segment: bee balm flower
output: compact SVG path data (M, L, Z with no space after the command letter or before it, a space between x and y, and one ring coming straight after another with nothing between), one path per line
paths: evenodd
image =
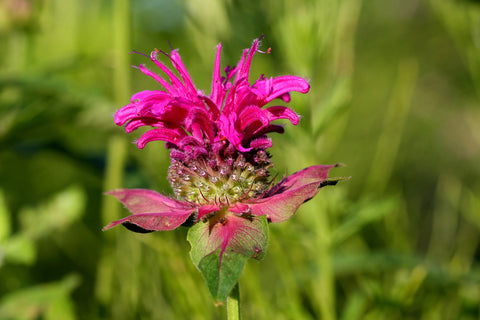
M279 119L286 119L296 126L300 117L291 109L283 105L264 106L277 98L287 104L292 91L307 93L310 86L305 79L295 76L261 77L252 84L248 83L252 58L257 51L260 40L256 39L250 49L245 49L239 62L234 68L225 68L225 76L220 76L220 62L221 44L217 46L211 93L206 95L195 87L177 51L173 50L168 54L155 50L149 57L163 73L163 78L141 65L140 70L157 81L164 90L143 91L133 95L131 103L116 112L115 121L117 125L124 125L127 133L143 126L153 127L137 140L138 148L144 148L147 143L158 140L165 141L170 152L171 164L168 171L168 178L176 197L168 197L151 190L141 189L122 189L106 192L119 200L131 211L131 215L107 225L104 230L121 224L133 231L144 232L174 229L182 225L192 225L188 238L192 245L191 257L194 262L206 278L213 296L220 301L224 300L233 286L237 282L246 260L251 257L259 259L264 256L268 238L267 222L282 222L293 216L301 204L313 197L323 185L335 184L336 180L327 180L328 171L335 166L316 165L305 169L287 177L274 186L268 170L273 166L267 149L272 146L272 141L267 135L272 132L283 133L283 127L272 122ZM158 59L164 54L178 74L173 73Z

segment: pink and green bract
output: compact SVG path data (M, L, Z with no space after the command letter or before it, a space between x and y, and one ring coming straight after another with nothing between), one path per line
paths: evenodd
M252 58L258 50L259 42L258 38L249 49L245 49L239 63L233 68L225 68L225 76L221 76L220 67L221 43L217 47L211 93L206 95L195 87L177 51L173 49L169 54L156 50L149 57L163 73L163 78L141 65L139 69L159 83L164 90L144 91L134 94L130 103L116 112L115 121L117 125L124 125L127 133L143 126L153 127L139 138L137 144L140 149L150 142L158 140L165 141L170 152L171 164L168 171L168 178L176 197L169 197L148 189L120 189L106 192L121 201L133 214L106 226L105 230L121 224L133 231L144 232L175 229L182 225L191 226L187 238L192 245L191 256L194 263L202 273L214 298L220 302L224 301L240 276L246 261L250 258L261 259L265 254L268 241L268 222L276 223L284 221L293 216L301 204L315 196L321 187L337 182L328 178L328 171L336 165L318 165L310 167L286 177L275 185L268 170L273 166L267 149L273 145L267 134L274 132L283 133L283 126L271 122L280 119L286 119L296 126L300 117L289 107L278 105L265 106L276 99L289 103L291 91L307 93L310 86L305 79L295 76L261 77L252 84L248 83ZM163 55L170 61L176 73L167 68L159 59Z

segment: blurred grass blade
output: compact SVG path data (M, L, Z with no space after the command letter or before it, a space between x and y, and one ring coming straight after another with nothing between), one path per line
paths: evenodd
M10 234L11 232L11 215L7 207L6 199L5 198L4 193L1 189L0 192L0 244L6 240ZM0 266L1 264L1 252L0 254Z
M364 294L360 292L351 293L347 299L346 304L341 315L340 320L353 320L362 319L362 315L363 315L367 306L367 298Z
M114 60L113 78L114 102L120 105L124 105L128 103L130 95L130 78L129 74L130 66L130 61L129 54L132 50L130 41L131 19L131 11L130 0L114 0L113 22L114 24L112 32L113 36Z
M131 27L131 5L130 0L114 0L113 5L113 13L111 17L113 24L113 46L114 50L113 91L113 101L119 106L129 103L130 87L130 76L129 72L130 64L129 52L132 50L130 33ZM126 304L122 291L118 292L118 300L120 308L114 305L116 279L115 276L121 273L116 266L121 261L118 256L112 253L111 246L124 249L128 256L130 247L126 246L121 242L117 243L109 242L98 265L97 270L95 289L95 294L101 303L112 306L113 310L124 310L129 307L129 303L137 301L138 295L137 287L130 283L134 290L130 290ZM108 191L122 187L127 153L127 147L124 135L113 135L108 142L108 149L106 157L106 165L103 190ZM119 219L121 205L114 198L103 196L102 201L102 226L106 226L109 222ZM106 239L113 240L116 234L112 232L103 234ZM138 260L131 256L128 262L135 264ZM139 254L136 244L134 249L136 254ZM128 317L129 313L122 312L124 317ZM118 317L117 313L113 312L114 316ZM133 313L134 309L129 311Z
M480 230L480 198L479 193L475 193L474 191L466 189L466 198L464 206L464 208L462 211L464 216L468 221L468 222L474 226L479 230Z
M454 177L445 174L440 176L437 184L437 188L435 196L435 203L433 217L433 223L428 250L426 255L429 260L437 262L445 262L449 260L454 249L454 241L459 223L460 215L459 209L462 192L462 184Z
M341 224L333 231L332 238L332 244L336 247L353 235L357 233L365 226L381 219L386 215L391 213L398 206L398 202L397 198L388 198L383 200L369 201L365 201L358 206L357 209L353 209L346 221Z
M312 117L311 115L312 128L314 133L314 137L318 137L333 120L346 108L351 97L351 78L342 78L337 81L325 100L317 107L312 102Z
M480 22L480 10L477 1L473 0L472 1L430 0L431 7L443 23L455 43L459 53L462 57L472 79L478 97L480 97L480 44L479 40Z
M373 159L371 168L366 185L367 191L375 191L375 193L380 193L384 190L388 183L390 178L400 145L401 139L405 124L406 119L410 108L416 82L418 70L418 64L416 60L405 60L399 65L398 74L391 98L384 121L382 132L380 134L374 159Z

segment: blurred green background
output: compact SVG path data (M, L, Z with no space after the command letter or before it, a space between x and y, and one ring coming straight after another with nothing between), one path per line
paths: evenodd
M296 74L310 79L312 88L308 95L293 94L291 106L303 117L298 127L287 125L286 134L274 136L273 159L279 176L316 164L346 163L347 167L334 169L330 176L352 176L351 180L324 189L287 223L272 225L269 254L262 262L249 261L240 283L244 319L480 319L480 2L463 0L326 0L208 1L191 0L0 0L0 319L224 319L226 309L214 306L199 272L190 261L185 228L165 233L135 234L121 228L102 233L102 226L129 213L101 192L119 187L143 187L171 193L165 176L170 161L162 142L152 143L141 151L132 143L141 133L127 135L113 123L112 114L127 102L135 91L159 88L157 83L129 65L146 64L155 70L145 57L128 52L178 48L198 88L209 92L216 43L223 42L222 65L234 65L253 39L265 34L262 49L272 48L272 54L255 56L251 77Z

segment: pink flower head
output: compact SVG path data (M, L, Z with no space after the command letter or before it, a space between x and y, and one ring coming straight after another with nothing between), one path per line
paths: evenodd
M133 95L131 103L118 111L114 118L118 125L126 125L126 131L130 132L141 126L155 127L139 138L138 147L143 148L149 141L164 140L170 150L171 164L168 171L168 178L176 196L172 198L147 189L122 189L106 192L122 202L132 214L107 225L104 230L121 224L133 231L140 232L172 230L182 225L192 226L189 231L188 239L192 245L191 258L206 278L213 296L220 301L224 300L237 280L247 258L261 259L264 255L268 240L268 222L282 222L292 217L302 204L317 194L320 187L336 183L339 179L328 179L328 171L336 165L316 165L293 174L274 184L268 170L273 166L267 148L271 147L271 140L265 135L271 132L283 132L283 128L270 122L279 119L287 119L296 125L300 119L295 112L284 106L273 106L262 109L270 101L279 98L286 102L290 100L289 92L294 91L305 93L309 90L309 85L304 79L294 76L284 76L273 78L260 77L252 86L248 81L251 60L258 49L259 40L255 40L251 48L245 50L241 59L235 68L226 68L226 77L220 78L220 58L221 44L217 48L211 93L208 97L196 89L176 50L168 56L179 75L173 73L157 59L160 52L155 50L149 58L168 76L168 82L140 65L140 70L158 81L166 91L143 91Z
M245 49L239 63L233 68L225 67L225 77L220 76L221 43L217 47L211 92L208 96L196 88L177 51L173 49L169 55L156 49L149 57L160 69L169 82L140 64L139 70L156 80L165 90L143 91L132 96L131 103L120 109L115 116L116 125L125 125L125 131L130 132L142 126L149 126L154 128L143 134L136 144L142 149L149 141L162 140L168 142L167 147L188 152L203 153L205 149L216 144L223 144L227 139L231 146L244 153L253 149L267 149L273 144L266 134L273 132L283 132L283 127L270 122L279 119L288 119L294 125L298 124L299 118L295 112L284 106L272 106L262 109L268 103L277 98L287 102L291 101L289 92L294 91L305 93L309 91L309 83L302 78L294 76L284 76L269 78L262 76L251 86L248 80L252 58L258 50L259 42L257 38L250 49ZM167 56L178 75L169 70L159 59L163 55Z

